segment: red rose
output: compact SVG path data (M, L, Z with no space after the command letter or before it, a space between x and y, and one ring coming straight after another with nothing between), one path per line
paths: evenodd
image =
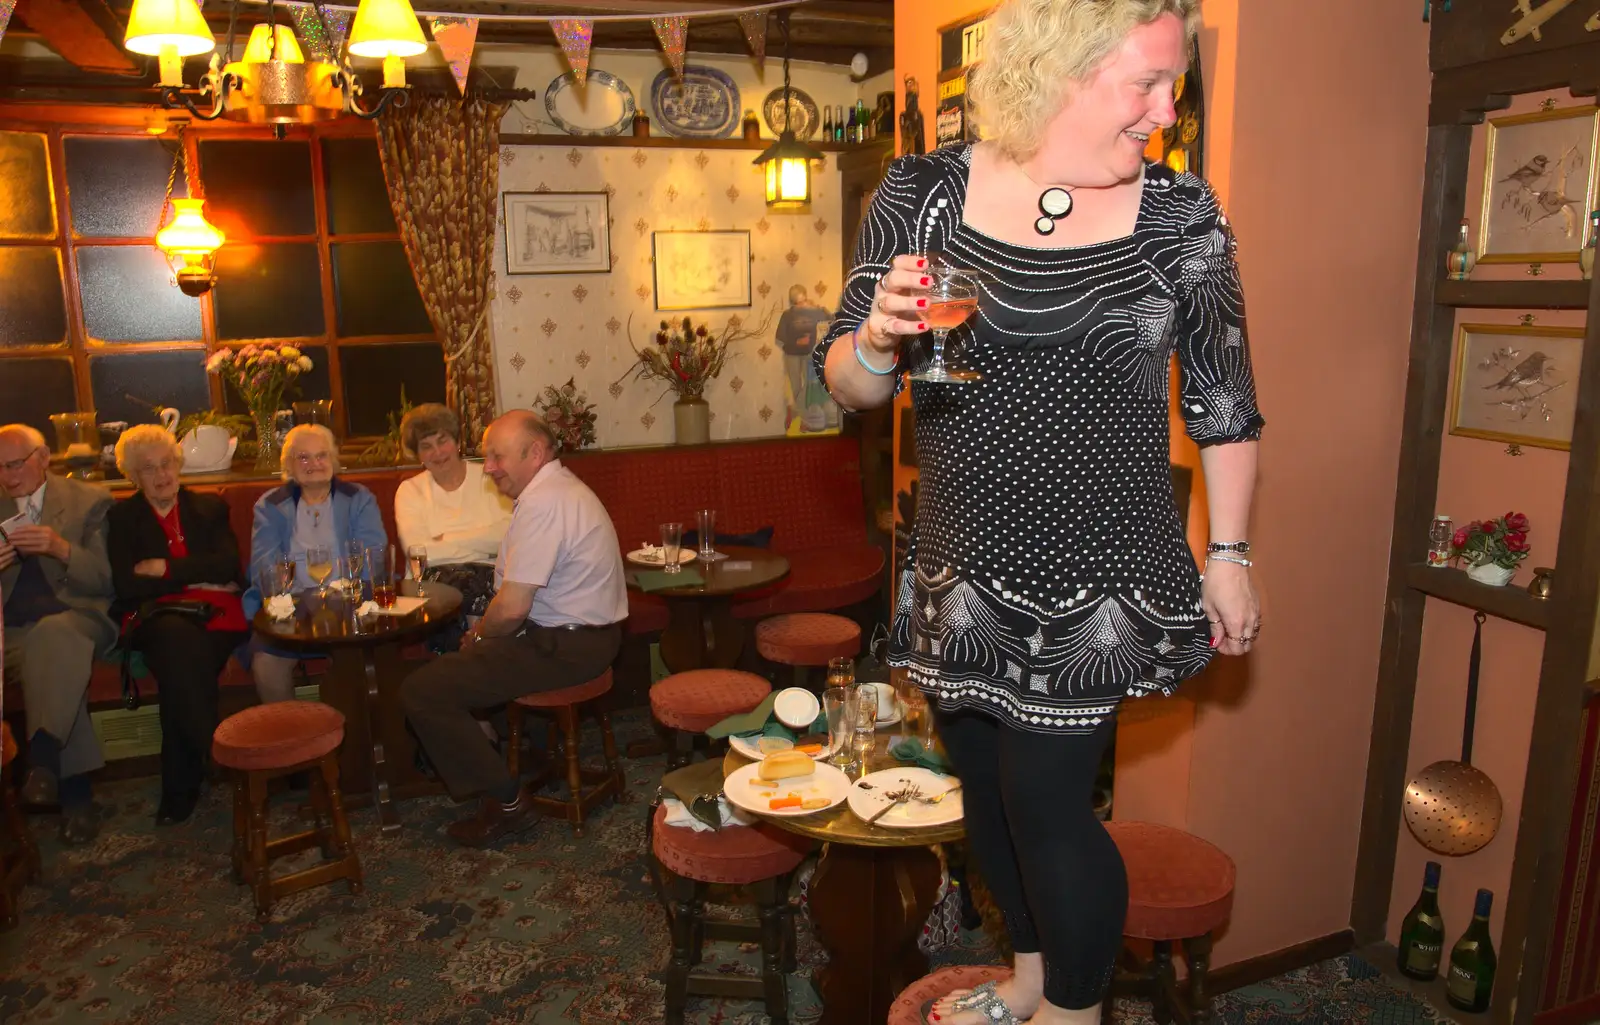
M1529 547L1525 535L1519 532L1512 532L1507 534L1504 540L1506 546L1509 551L1518 553L1527 551Z
M1511 512L1506 514L1504 518L1507 531L1522 533L1526 533L1529 528L1529 519L1523 514L1515 512Z
M1461 548L1466 545L1468 538L1468 529L1464 527L1457 530L1452 539L1452 545L1456 548Z

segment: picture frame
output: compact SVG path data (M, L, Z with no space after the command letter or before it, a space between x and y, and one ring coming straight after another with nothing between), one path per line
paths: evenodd
M739 230L678 231L672 230L652 232L652 260L656 309L662 311L746 308L752 306L751 277L751 231Z
M507 275L609 273L611 269L609 195L605 192L548 192L508 192L504 194L504 242Z
M1600 107L1590 105L1537 111L1488 120L1482 208L1480 213L1478 263L1547 263L1576 262L1590 232L1588 213L1595 208L1600 179L1596 171L1596 156L1600 149Z
M1562 451L1570 450L1584 337L1584 328L1544 326L1464 323L1458 326L1455 369L1450 402L1449 434Z

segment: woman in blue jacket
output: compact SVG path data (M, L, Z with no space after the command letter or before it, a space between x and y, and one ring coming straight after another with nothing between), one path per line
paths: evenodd
M285 438L282 459L284 485L262 495L255 504L251 543L252 582L259 582L266 569L276 561L293 557L296 567L295 592L300 592L317 586L307 573L305 553L312 546L328 546L336 558L345 556L350 541L358 541L368 550L385 551L388 542L377 499L366 487L337 478L339 468L336 439L330 430L320 425L299 424ZM288 701L294 697L293 672L296 662L312 655L272 648L255 639L250 666L262 702ZM262 601L258 587L246 594L245 612L252 616Z

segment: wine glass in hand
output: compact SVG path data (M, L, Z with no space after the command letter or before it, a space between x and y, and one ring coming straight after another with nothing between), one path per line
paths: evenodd
M926 294L929 304L923 316L933 335L933 357L927 365L909 375L912 380L939 383L963 384L982 380L982 375L976 371L954 366L945 361L946 342L949 332L969 320L977 311L980 294L979 273L951 265L931 256L926 274L930 281Z
M425 597L423 577L428 567L428 556L426 547L422 545L412 545L407 547L407 556L412 576L417 584L417 597Z

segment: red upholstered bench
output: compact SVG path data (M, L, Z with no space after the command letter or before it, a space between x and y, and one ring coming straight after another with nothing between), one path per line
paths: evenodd
M1148 822L1110 821L1105 826L1116 843L1126 865L1129 887L1129 905L1124 935L1153 941L1153 955L1143 982L1152 1001L1154 1021L1165 1025L1173 1021L1174 1006L1179 1004L1187 1023L1204 1023L1212 1020L1211 998L1205 986L1212 943L1212 932L1226 921L1231 911L1237 868L1229 856L1213 844L1180 829ZM1187 998L1178 992L1172 961L1172 941L1181 939L1189 970Z
M666 973L666 1025L682 1025L687 996L694 993L764 999L767 1013L775 1021L787 1021L786 971L792 970L794 953L794 918L787 898L792 875L814 844L808 840L768 825L736 826L705 832L665 824L666 807L656 807L651 819L652 877L663 905L667 907L673 949ZM741 979L718 972L695 973L705 939L760 940L762 968L760 979ZM760 924L707 919L704 901L710 884L753 888Z
M988 982L1001 982L1010 979L1013 973L1009 967L994 965L959 965L942 968L916 981L902 991L891 1006L887 1025L925 1025L921 1009L926 1003L940 998L957 989L970 989Z

